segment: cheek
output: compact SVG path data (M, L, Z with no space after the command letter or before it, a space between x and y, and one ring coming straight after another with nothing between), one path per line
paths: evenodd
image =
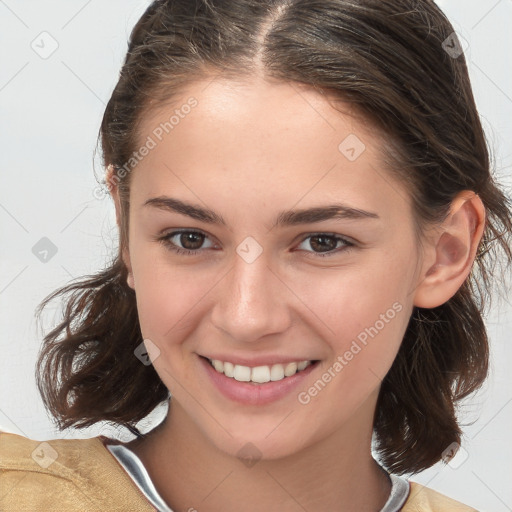
M193 327L201 308L201 300L215 284L215 279L199 278L197 272L192 276L190 268L182 267L176 265L172 266L160 253L159 256L135 258L132 264L135 278L137 305L140 324L143 337L152 339L158 344L173 345L173 339L177 342L183 339Z
M359 269L343 269L334 273L318 282L314 294L309 291L308 303L318 316L327 342L330 346L332 359L328 362L326 368L338 360L337 373L343 373L344 377L336 381L340 383L348 381L354 393L360 392L364 388L366 393L380 383L392 364L401 344L412 310L412 296L410 292L414 262L405 256L411 253L404 249L402 257L382 254Z
M295 288L304 299L305 303L315 312L328 338L332 339L336 348L343 350L347 342L359 336L362 340L366 331L374 326L380 331L387 333L391 336L397 333L396 320L401 324L405 315L398 312L407 310L412 299L410 292L410 281L408 269L397 261L393 266L382 264L382 259L379 264L362 266L358 268L330 269L320 278L316 278L314 282L304 281L301 287L295 281Z

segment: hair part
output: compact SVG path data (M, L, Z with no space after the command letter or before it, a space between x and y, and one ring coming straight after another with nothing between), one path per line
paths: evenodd
M472 93L464 56L451 58L441 44L454 33L453 27L432 0L159 0L152 3L132 30L127 55L117 84L106 107L100 131L104 165L115 168L122 208L119 252L107 269L57 290L40 304L39 314L51 299L67 296L63 321L45 336L37 367L37 383L45 404L61 428L88 426L103 420L132 428L170 395L152 366L143 366L133 353L142 340L134 291L126 284L127 270L122 261L122 251L127 245L131 172L118 175L142 139L141 122L155 108L173 100L190 82L217 74L230 80L254 76L306 85L352 106L387 136L383 159L389 170L409 189L419 233L428 225L439 223L446 217L452 200L462 190L472 190L480 196L486 209L486 227L471 274L451 300L433 309L414 308L397 358L382 382L374 419L375 439L383 465L395 474L420 472L437 462L450 444L460 443L461 431L456 415L456 403L479 388L487 375L489 346L483 315L490 296L493 266L503 254L507 265L512 261L510 245L512 229L511 204L494 179L490 169L488 149Z

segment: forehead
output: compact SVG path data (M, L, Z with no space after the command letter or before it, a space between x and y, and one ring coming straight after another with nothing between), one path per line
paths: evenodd
M193 82L180 91L169 104L153 108L143 121L141 136L145 136L170 121L171 126L162 134L165 139L178 139L182 142L195 131L207 143L230 138L247 154L269 152L277 146L281 150L306 140L308 148L322 143L336 150L338 145L347 135L358 133L361 138L373 137L371 143L376 143L378 138L377 129L369 127L362 116L356 117L356 113L350 104L337 100L334 108L334 96L302 84L264 79L232 81L221 77ZM264 146L258 146L255 142L265 142ZM282 137L276 140L274 136L279 133ZM192 101L196 106L188 108Z
M269 206L276 201L290 206L299 201L317 202L321 199L346 200L362 208L373 209L385 202L398 207L397 199L401 199L403 208L410 201L404 188L384 169L380 148L385 142L375 127L353 112L349 104L338 101L334 104L333 97L300 84L256 79L251 82L220 79L191 82L170 104L154 108L142 121L139 140L141 144L150 139L152 148L137 165L132 183L133 193L141 199L179 189L192 199L190 194L214 196L227 200L226 207L233 201L233 196L257 199L260 206Z

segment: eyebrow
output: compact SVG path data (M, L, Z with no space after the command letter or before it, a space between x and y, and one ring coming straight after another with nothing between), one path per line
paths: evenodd
M281 211L277 216L273 227L291 226L303 224L318 223L326 220L335 219L361 220L368 219L380 219L377 213L371 212L341 204L332 204L319 207L313 207L305 209ZM165 196L147 199L142 206L148 206L167 211L181 214L209 224L220 224L228 226L222 216L212 210L177 199Z

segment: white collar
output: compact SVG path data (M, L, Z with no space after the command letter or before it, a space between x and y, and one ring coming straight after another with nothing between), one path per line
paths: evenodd
M146 469L137 455L125 446L121 444L106 444L107 448L118 461L141 491L156 509L160 512L173 512L158 493ZM404 505L409 495L410 489L409 482L403 478L386 472L390 478L392 486L389 498L380 512L398 512Z

